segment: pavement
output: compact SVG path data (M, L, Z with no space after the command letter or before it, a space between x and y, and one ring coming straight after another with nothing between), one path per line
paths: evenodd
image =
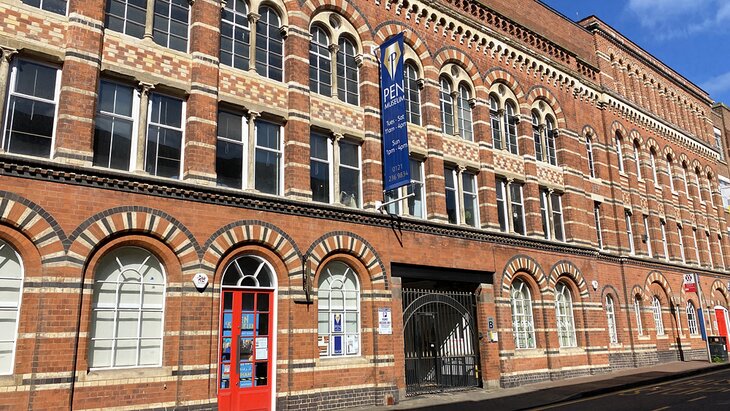
M537 383L511 388L480 388L464 391L433 394L403 398L398 404L390 406L349 408L353 411L367 411L414 410L423 409L444 411L451 410L489 409L506 410L526 410L555 405L564 402L593 397L634 388L657 384L726 369L730 369L730 364L712 364L705 361L677 361L647 367L624 369L610 373Z

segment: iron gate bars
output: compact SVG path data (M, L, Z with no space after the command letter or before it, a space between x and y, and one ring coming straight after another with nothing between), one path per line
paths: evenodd
M405 358L406 374L406 396L438 392L467 389L479 386L479 364L477 326L475 319L476 297L473 293L459 292L442 292L433 290L403 289Z

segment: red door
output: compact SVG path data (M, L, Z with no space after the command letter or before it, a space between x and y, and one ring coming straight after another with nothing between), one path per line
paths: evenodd
M273 292L254 290L224 290L222 298L218 382L218 406L220 410L270 410L272 401L272 375L273 317Z
M727 343L730 350L730 339L728 339L728 331L730 327L728 327L728 310L720 306L715 306L715 312L717 321L718 335L725 337Z

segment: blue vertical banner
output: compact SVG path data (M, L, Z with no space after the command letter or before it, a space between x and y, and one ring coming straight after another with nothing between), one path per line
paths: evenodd
M384 190L389 191L411 183L410 172L406 110L406 96L404 86L403 54L404 48L403 33L399 33L380 46L380 74L382 137L383 143Z

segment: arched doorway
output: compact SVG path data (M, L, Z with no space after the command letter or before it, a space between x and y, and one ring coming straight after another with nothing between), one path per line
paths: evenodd
M218 371L218 409L223 410L269 410L273 408L275 377L275 324L276 306L275 302L276 276L272 266L264 259L258 256L246 254L235 258L229 263L224 271L221 286Z

